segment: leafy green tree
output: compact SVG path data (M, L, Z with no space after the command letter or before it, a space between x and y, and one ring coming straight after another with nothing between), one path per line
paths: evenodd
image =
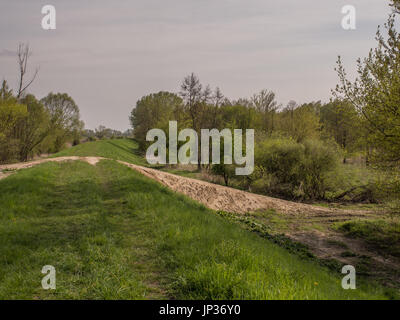
M134 131L134 137L139 143L141 149L144 150L148 144L146 141L146 136L148 131L155 128L164 129L168 124L169 120L178 120L182 119L183 113L182 99L174 93L166 92L159 92L142 97L137 103L135 108L131 112L130 120Z
M225 128L236 129L243 129L241 130L250 129L254 129L256 128L259 115L255 109L256 108L251 108L238 104L233 105L226 105L221 107L219 111L221 119L221 124L219 129Z
M356 151L362 149L362 141L363 133L360 116L354 106L349 102L336 99L326 104L321 107L321 120L324 132L335 139L336 143L341 147L344 152L343 163L346 163L347 158L352 155Z
M110 129L108 129L103 125L98 126L95 130L95 135L99 140L104 139L107 135L107 131L110 131Z
M320 131L321 127L319 115L320 103L318 102L314 102L306 104L299 106L294 102L290 102L286 108L281 112L277 116L277 123L278 121L277 130L278 130L291 137L298 142L302 142L308 139L318 139L320 135Z
M85 124L83 121L79 121L77 125L74 129L72 133L72 145L75 146L79 144L80 144L82 136L83 136L84 128L85 128Z
M215 175L221 176L224 180L225 185L228 186L231 179L235 177L236 173L235 175L236 165L234 164L229 164L225 163L224 156L224 149L225 145L224 145L221 140L220 147L220 163L211 165L211 173ZM232 135L232 146L234 146L235 145L233 133ZM243 149L245 149L245 146L242 146ZM210 162L211 164L211 160L210 158ZM210 153L211 155L211 150Z
M400 162L400 36L396 29L396 22L399 6L399 2L395 1L391 4L394 6L395 12L390 15L384 27L388 36L383 36L379 27L376 35L376 39L378 44L376 48L370 50L368 57L358 60L358 64L357 71L358 75L354 82L349 81L340 57L338 59L336 71L337 70L340 82L334 93L337 97L347 99L356 109L362 116L368 131L368 142L370 147L372 159L380 164L390 166L397 166Z
M15 136L15 128L18 123L27 116L27 106L17 102L17 99L12 95L12 91L8 87L7 82L3 81L0 91L0 162L3 163L18 160L19 156L19 143Z
M42 104L32 95L26 95L20 100L27 108L27 114L22 118L18 122L15 129L15 136L19 142L19 161L26 161L33 155L35 148L40 145L50 132L49 119L49 115Z
M68 139L72 139L76 131L81 131L82 124L80 117L79 108L71 97L65 93L51 93L41 100L41 102L45 107L49 115L50 126L54 141L53 143L54 151L57 152L61 149Z
M12 92L12 89L10 89L6 80L2 80L2 85L0 89L0 101L4 102L7 101L16 101L16 97L15 99Z
M31 54L29 46L21 43L18 47L17 58L19 68L18 83L15 96L5 80L2 83L0 90L0 162L21 161L26 161L36 153L40 152L59 151L68 139L78 143L80 139L80 134L83 129L84 125L79 116L79 109L71 97L66 94L55 94L51 93L46 97L39 101L31 94L26 94L29 87L33 82L37 76L38 70L36 70L33 76L28 80L26 79L28 74L28 61Z

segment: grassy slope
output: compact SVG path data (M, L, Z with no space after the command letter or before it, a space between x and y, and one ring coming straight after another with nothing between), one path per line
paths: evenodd
M132 140L124 139L116 139L114 140L104 140L84 143L69 149L64 150L52 156L54 157L65 156L96 156L128 162L140 165L148 165L144 157L139 154L138 150L138 146L136 142Z
M304 261L281 248L243 229L183 196L177 195L153 181L128 168L111 161L102 161L95 167L82 162L49 163L19 172L12 176L0 181L0 298L110 298L133 299L148 298L249 299L318 299L383 298L380 288L360 287L356 290L342 290L339 276L309 261ZM126 161L131 155L123 155L122 149L106 140L69 149L63 155L91 155L117 158ZM41 289L41 267L48 264L55 265L57 272L57 291L46 291ZM127 148L134 148L133 142L117 141Z

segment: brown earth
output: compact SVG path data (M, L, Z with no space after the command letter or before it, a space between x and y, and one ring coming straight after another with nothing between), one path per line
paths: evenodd
M332 216L333 213L335 216L354 217L362 217L368 214L367 211L335 209L331 208L319 207L270 197L256 194L195 179L180 176L158 170L131 164L126 162L118 161L120 163L130 167L138 171L146 176L159 182L177 192L182 193L195 200L214 210L219 210L241 214L261 210L266 210L273 209L279 212L296 216L305 214L319 216Z

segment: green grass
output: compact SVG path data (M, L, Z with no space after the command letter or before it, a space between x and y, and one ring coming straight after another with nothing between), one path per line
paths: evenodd
M110 159L119 160L144 166L148 164L145 159L143 155L139 152L138 145L136 141L129 139L115 139L111 140L102 140L84 143L68 149L66 149L52 156L52 157L69 156L95 156L102 157Z
M388 253L395 256L400 257L400 224L399 219L388 219L384 220L358 220L341 223L335 225L335 228L343 232L348 236L351 237L364 239L368 244L376 248L383 253Z
M342 290L341 285L341 275L310 261L303 260L268 240L242 228L237 224L170 190L130 169L113 161L102 161L95 166L79 161L62 163L48 163L21 171L0 181L0 299L143 299L153 298L212 299L385 299L383 288L358 283L358 290ZM132 148L132 143L127 141L102 141L67 150L64 155L93 155L118 158L127 161L129 157L124 150ZM57 272L57 288L54 292L41 289L41 268L45 265L54 265ZM131 161L136 161L136 155L131 155Z
M101 167L95 168L81 162L72 162L60 165L51 163L30 170L22 171L0 183L0 299L13 299L58 298L69 299L96 298L113 299L117 298L140 299L149 296L159 297L161 293L145 283L151 282L151 274L142 273L143 261L147 256L140 251L146 240L140 238L135 230L139 225L132 224L125 228L123 224L124 216L114 214L120 208L113 208L107 197L110 191L107 176L103 174ZM39 272L44 264L55 265L57 272L57 289L54 293L41 289L40 282L43 275ZM146 264L147 271L150 265Z
M194 171L171 168L166 167L161 170L172 174L178 175L184 177L196 179L200 179L200 176L198 172Z

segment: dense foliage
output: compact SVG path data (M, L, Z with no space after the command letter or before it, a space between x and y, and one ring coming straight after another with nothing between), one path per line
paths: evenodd
M79 109L71 97L66 94L51 94L39 101L33 94L23 94L18 98L8 86L6 81L3 81L0 91L0 162L4 163L18 161L26 161L37 154L55 152L59 151L68 142L79 140L80 133L83 128L83 122L80 120Z
M144 151L147 147L146 136L147 131L153 128L164 129L168 136L168 122L172 120L178 121L178 128L191 128L200 133L200 129L254 129L256 133L255 172L249 177L241 178L235 177L231 165L222 163L214 166L198 165L198 170L206 170L212 174L221 176L226 185L235 180L238 187L264 193L278 195L288 198L309 199L326 199L328 193L332 198L344 199L356 190L363 192L353 197L370 201L377 201L377 190L385 190L393 194L398 193L400 155L400 36L396 29L396 19L399 12L400 2L396 0L391 3L393 11L385 25L387 36L383 36L379 28L376 37L378 44L377 48L371 50L368 57L358 61L358 78L353 82L349 81L339 56L337 72L339 76L339 84L334 92L334 97L328 103L314 102L299 104L292 100L285 106L278 104L274 93L269 90L263 90L249 98L234 100L224 97L220 89L211 90L209 86L202 85L198 77L193 73L184 78L179 94L164 92L151 94L140 99L130 115L135 137ZM373 168L390 167L391 181L382 182L375 179L356 186L350 184L346 190L346 180L339 186L334 176L340 176L342 168L340 162L346 165L356 164Z
M208 86L203 86L196 75L192 74L184 79L179 94L163 92L148 95L140 99L131 114L131 121L134 131L134 136L143 152L147 147L146 134L152 128L162 128L168 137L168 122L174 120L178 122L178 130L191 127L199 133L201 129L254 129L256 133L255 165L257 170L252 176L243 178L241 187L259 192L272 194L290 198L309 199L324 198L326 189L325 176L337 167L341 155L343 162L365 150L364 141L364 132L360 126L354 124L360 123L361 117L353 106L346 101L337 99L325 104L314 102L299 105L291 100L285 108L277 103L274 92L263 90L249 99L228 100L217 87L213 92ZM225 164L221 158L221 163L212 166L199 164L199 169L208 171L212 174L221 176L226 185L236 179L233 165Z

